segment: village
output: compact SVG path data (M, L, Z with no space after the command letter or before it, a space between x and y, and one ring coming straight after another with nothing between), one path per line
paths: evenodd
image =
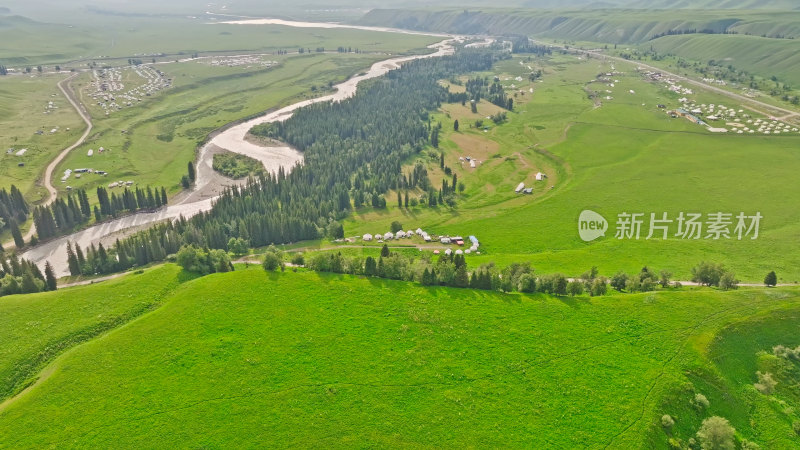
M427 243L438 242L443 245L454 245L460 247L464 247L468 241L469 247L464 250L459 248L454 251L450 248L446 248L443 253L446 255L457 254L480 254L479 248L480 244L477 238L472 234L466 239L459 235L436 235L430 234L418 227L415 231L410 229L406 231L400 230L393 232L389 231L385 233L370 234L368 233L360 237L363 242L376 242L380 244L390 241L395 240L418 238ZM334 241L337 242L355 242L358 237ZM439 249L434 249L432 253L437 255L443 252Z
M669 91L684 96L677 100L682 106L665 111L671 118L684 118L693 123L705 127L712 133L721 133L777 135L799 131L797 127L772 117L756 118L754 112L749 112L744 109L738 109L720 104L706 103L699 104L688 97L694 93L692 89L686 88L673 78L656 71L641 71L642 76L647 80L663 84ZM718 80L704 79L705 82L726 85ZM659 109L667 109L666 105L658 104ZM725 122L716 124L711 122Z
M202 64L207 64L216 67L241 67L247 69L258 67L267 68L280 64L276 61L267 59L260 55L240 55L236 56L213 56L206 58L201 58L197 61Z

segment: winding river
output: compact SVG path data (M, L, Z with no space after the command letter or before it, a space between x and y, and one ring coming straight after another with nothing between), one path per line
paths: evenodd
M66 253L68 241L83 248L102 242L107 245L116 239L155 222L176 219L181 216L188 217L210 210L218 193L211 195L207 193L215 174L211 166L214 152L220 149L242 154L261 161L267 170L275 172L281 166L287 172L303 161L303 154L289 147L263 147L245 139L250 129L256 125L287 120L296 109L320 102L341 101L354 95L361 81L381 76L394 69L399 68L400 64L411 60L443 56L454 53L452 43L460 38L450 37L428 47L436 51L429 54L391 58L374 64L365 72L336 85L334 94L299 102L221 131L200 148L198 153L196 182L191 191L179 196L177 202L152 213L138 213L95 225L79 232L50 241L26 251L21 257L31 260L43 269L46 261L50 262L58 277L69 275ZM299 27L372 29L374 28L325 23L295 22L269 19L255 19L227 23L250 25L276 24ZM390 29L373 29L378 31L417 34L412 32Z

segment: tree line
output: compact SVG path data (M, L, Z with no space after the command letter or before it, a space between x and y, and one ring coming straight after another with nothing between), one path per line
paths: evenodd
M153 210L166 205L168 200L166 191L163 187L155 190L148 186L147 188L124 189L118 196L114 191L110 195L105 187L97 187L97 193L98 203L92 208L85 190L81 189L56 200L51 205L35 207L33 217L37 233L36 241L51 238L71 233L79 226L88 222L93 216L97 222L109 218L115 218L123 214Z
M15 252L8 255L0 253L0 296L19 294L35 293L45 291L52 291L57 289L57 283L54 271L49 262L46 263L44 275L40 270L35 263L29 261L24 259L19 259Z

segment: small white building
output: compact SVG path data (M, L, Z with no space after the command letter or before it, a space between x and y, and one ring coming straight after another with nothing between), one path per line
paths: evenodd
M373 236L374 235L366 233L368 234L364 234L362 238L364 242L365 241L371 241L373 240Z
M536 175L536 180L539 181L543 181L546 177L547 179L547 175L541 172L538 172Z
M396 238L399 239L404 238L406 237L406 233L404 231L400 230L395 235Z
M524 182L520 182L516 188L515 191L516 193L520 193L524 188L525 186Z
M388 232L383 235L384 240L392 240L394 237L393 233L389 232Z
M448 237L441 237L440 240L441 243L444 244L449 244L451 243L451 239Z

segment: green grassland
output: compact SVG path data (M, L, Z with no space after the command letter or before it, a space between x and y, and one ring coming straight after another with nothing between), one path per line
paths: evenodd
M726 293L705 289L593 298L560 298L423 287L401 282L307 273L266 274L256 267L227 274L217 274L183 283L159 309L64 354L47 369L45 380L0 410L0 441L17 447L95 446L114 441L116 446L326 446L489 446L554 448L667 448L667 435L660 429L660 416L670 413L677 420L673 436L685 440L694 433L703 417L724 414L738 430L738 436L775 449L796 446L799 438L787 436L785 421L795 413L775 415L749 414L738 406L771 399L753 399L746 387L754 382L754 350L777 343L797 346L797 324L800 301L794 289L753 289ZM695 392L707 394L711 407L698 413L683 398ZM731 347L748 360L732 368L718 357ZM744 335L756 337L745 349L736 347ZM38 300L38 296L16 296L19 305ZM104 286L81 288L89 299ZM9 326L16 333L26 322L15 319Z
M35 295L4 297L0 303L0 399L4 399L18 392L35 380L35 375L58 355L69 348L119 326L145 312L153 309L182 282L192 278L191 274L183 272L174 266L164 266L156 269L148 270L143 274L135 274L93 286L85 286Z
M316 48L321 46L334 51L339 46L356 48L369 52L402 52L411 49L420 49L433 42L430 37L343 29L297 28L273 25L234 25L218 24L206 17L193 19L172 17L163 18L153 17L146 18L103 16L73 25L43 23L16 16L0 17L0 40L6 44L1 63L9 67L22 67L40 64L50 66L58 63L66 67L85 67L87 61L118 63L133 57L148 58L152 55L166 54L158 61L173 60L176 56L196 53L209 54L224 52L273 52L279 50L295 50L299 47Z
M660 53L665 53L696 61L705 61L714 60L726 65L730 64L737 68L765 78L776 76L794 86L800 84L800 73L797 69L800 65L800 56L796 50L798 44L792 39L772 39L754 36L730 35L681 35L679 36L665 36L651 41L645 44Z
M799 213L776 200L800 188L793 175L800 161L797 149L800 138L796 133L780 136L716 135L684 119L672 119L655 105L678 106L677 95L657 84L646 82L632 70L632 65L616 64L621 74L609 101L603 99L596 104L588 98L586 90L612 89L601 83L588 83L600 72L610 72L610 64L594 59L581 61L573 56L554 56L546 63L542 82L512 82L527 93L532 86L535 93L520 95L507 122L484 132L467 126L475 117L459 105L444 105L434 119L444 123L440 146L446 155L446 162L466 185L466 190L455 208L398 208L393 200L385 211L359 210L345 224L346 236L388 231L390 222L398 219L407 230L421 227L430 233L476 235L481 242L481 255L470 255L470 263L530 261L543 272L561 271L574 277L595 265L608 277L619 270L635 272L645 265L673 272L678 279L689 280L691 267L705 259L726 263L743 281L760 282L769 270L776 270L784 283L800 281L797 240ZM680 211L707 214L717 212L763 214L758 240L647 240L647 219L639 241L614 239L616 216L623 212L667 214L674 220ZM589 244L578 239L577 219L583 209L598 211L610 222L607 236ZM529 70L516 59L499 64L494 71L501 79L523 75ZM695 96L700 101L735 106L735 102L707 92ZM459 163L458 157L471 154L484 162L474 169ZM535 188L532 196L516 195L513 190L520 180ZM435 184L441 176L435 157L427 165ZM539 171L549 174L548 180L531 183L532 175ZM452 120L460 118L460 132L452 132ZM490 110L481 102L479 113Z
M45 168L60 151L75 141L85 131L85 125L68 101L57 87L57 83L65 78L65 75L35 75L31 76L12 76L0 77L0 148L0 188L8 188L13 184L19 188L29 201L35 202L45 197L48 193L43 187L35 184L36 180L41 178ZM27 148L27 152L21 156L15 156L16 151ZM56 108L48 109L48 102L52 102ZM7 150L14 148L14 153L8 155ZM42 135L37 135L36 131L43 131ZM25 163L22 168L18 163ZM57 128L55 133L50 132Z

